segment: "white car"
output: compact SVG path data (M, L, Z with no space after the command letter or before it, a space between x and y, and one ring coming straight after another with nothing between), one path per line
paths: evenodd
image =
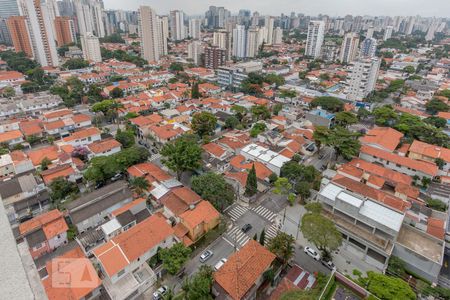
M304 249L304 252L311 257L318 261L320 260L320 254L316 251L310 247L306 246Z
M158 300L162 299L163 296L167 293L168 289L168 287L166 286L161 286L157 291L153 293L153 298L154 300Z
M200 258L200 262L204 263L205 262L213 256L213 251L209 250L207 250L201 254Z
M219 270L227 261L227 259L226 258L222 258L219 262L216 263L214 267L215 271Z

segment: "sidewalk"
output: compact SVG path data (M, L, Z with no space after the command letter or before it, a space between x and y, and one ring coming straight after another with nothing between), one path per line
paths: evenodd
M303 205L296 204L293 206L287 206L286 213L284 216L284 210L279 213L278 217L282 222L284 218L284 222L281 228L282 231L291 235L296 239L296 244L299 246L313 246L310 242L304 238L299 228L302 216L307 212ZM381 272L377 268L361 260L352 253L345 249L342 245L338 250L333 252L333 261L340 272L346 275L352 275L353 270L357 269L364 273L371 271Z

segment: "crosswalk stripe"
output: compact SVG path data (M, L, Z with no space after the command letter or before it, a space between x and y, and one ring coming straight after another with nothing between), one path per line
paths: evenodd
M227 212L227 213L231 218L234 222L235 221L241 217L248 209L248 208L238 205L234 207L234 208Z
M226 234L231 241L227 239L225 240L228 242L234 244L239 247L243 247L250 239L246 234L241 231L241 229L235 226L231 227L226 233ZM230 242L233 241L235 242Z
M275 220L276 214L271 211L268 209L262 206L257 206L259 207L252 207L251 210L252 210L260 216L272 222L273 222L274 218Z

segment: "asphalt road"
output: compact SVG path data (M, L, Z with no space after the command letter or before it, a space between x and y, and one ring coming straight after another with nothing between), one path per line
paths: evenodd
M330 147L326 146L321 149L320 153L322 156L322 158L319 158L319 156L317 153L313 156L307 159L304 163L306 165L311 165L315 167L316 169L320 171L323 166L328 164L328 163L334 159L333 155L334 153L333 149Z

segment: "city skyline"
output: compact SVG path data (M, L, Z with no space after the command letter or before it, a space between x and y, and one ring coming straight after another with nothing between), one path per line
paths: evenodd
M223 6L235 14L241 9L246 9L264 14L271 15L288 14L293 11L297 13L302 13L306 15L315 15L324 14L334 17L348 15L394 16L398 15L402 16L419 15L426 17L450 17L444 14L450 12L450 1L444 0L429 0L425 6L421 0L381 0L369 3L365 1L351 0L341 0L337 3L329 0L306 1L280 0L275 2L271 0L243 0L245 1L232 0L226 1L222 0L218 0L203 2L194 2L194 3L178 0L155 1L151 0L128 0L125 8L123 2L118 0L109 0L105 2L105 9L137 10L140 5L149 5L159 13L167 13L171 10L177 9L182 10L189 15L203 15L209 6Z

